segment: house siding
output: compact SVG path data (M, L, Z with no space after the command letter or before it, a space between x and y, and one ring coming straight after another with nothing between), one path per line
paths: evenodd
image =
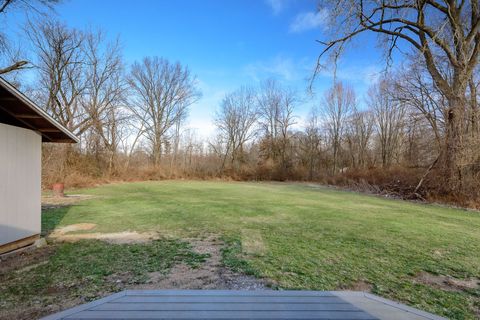
M41 229L41 136L35 131L0 123L0 246L39 234Z

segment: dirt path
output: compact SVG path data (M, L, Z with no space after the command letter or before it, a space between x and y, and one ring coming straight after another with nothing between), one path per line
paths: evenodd
M150 274L150 280L145 284L139 285L131 289L218 289L241 290L269 290L266 282L251 276L244 275L233 272L222 264L221 259L221 249L224 243L213 236L209 236L203 239L184 239L192 244L193 250L199 253L207 253L211 256L197 268L192 268L185 264L179 264L173 267L168 275L164 276L155 272Z

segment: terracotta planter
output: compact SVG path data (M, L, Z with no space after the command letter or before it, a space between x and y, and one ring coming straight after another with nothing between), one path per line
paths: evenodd
M59 197L64 197L64 184L62 183L55 183L54 185L53 183L52 189L54 196Z

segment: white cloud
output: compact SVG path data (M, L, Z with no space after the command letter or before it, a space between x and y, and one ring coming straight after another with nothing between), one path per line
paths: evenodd
M328 18L328 12L326 9L322 9L316 12L306 12L298 14L290 25L289 31L293 33L298 33L325 26Z
M266 0L266 2L271 8L274 14L276 15L280 13L286 8L288 0Z
M279 78L285 81L293 81L301 79L305 76L305 72L307 68L306 64L304 60L299 61L295 61L292 59L281 55L277 55L272 59L265 61L261 61L249 64L244 69L246 74L250 77L255 81L259 81L270 77Z

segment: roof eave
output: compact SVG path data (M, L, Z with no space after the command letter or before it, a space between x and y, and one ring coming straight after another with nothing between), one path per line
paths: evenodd
M43 110L40 108L32 101L7 81L0 76L0 82L7 91L11 94L17 98L35 112L37 113L59 130L72 140L71 143L77 143L81 140L76 136L62 125L56 120ZM67 139L58 142L68 142Z

